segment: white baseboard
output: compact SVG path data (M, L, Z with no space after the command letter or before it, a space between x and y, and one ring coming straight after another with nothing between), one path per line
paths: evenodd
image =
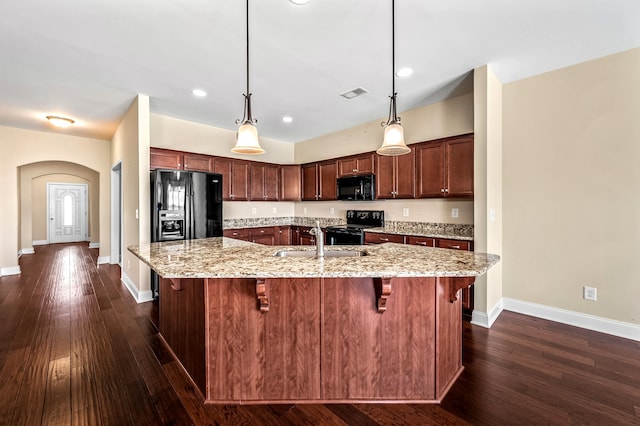
M503 310L503 299L501 299L493 308L489 313L489 314L475 310L472 313L472 318L471 323L485 328L490 328L497 319Z
M16 265L18 266L0 268L0 276L17 275L21 273L20 265Z
M18 251L18 257L19 257L25 254L34 254L35 252L34 248L33 247L29 247L27 248L22 248L22 249Z
M45 245L49 244L48 240L36 240L32 241L32 243L33 246L41 245Z
M98 242L90 242L89 244L89 248L92 249L96 248L100 248L100 243Z
M126 274L127 273L121 272L121 280L134 298L137 303L142 303L147 302L153 300L153 295L151 290L147 290L139 292L135 285L131 280Z
M97 260L97 264L99 265L102 264L106 264L110 263L110 256L99 256Z
M640 326L638 325L577 312L508 298L503 298L501 302L504 310L510 311L553 321L594 331L638 341L640 341Z

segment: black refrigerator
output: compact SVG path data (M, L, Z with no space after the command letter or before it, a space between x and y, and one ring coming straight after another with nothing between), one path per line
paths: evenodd
M222 175L210 173L186 171L166 170L159 169L151 171L151 242L193 239L222 236L223 217L222 212ZM158 277L152 270L151 287L154 297L158 299Z

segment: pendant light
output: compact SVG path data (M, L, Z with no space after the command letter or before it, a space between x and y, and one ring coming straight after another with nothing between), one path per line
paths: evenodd
M244 106L244 114L242 119L236 120L236 124L240 125L237 132L237 139L236 144L230 151L240 154L262 154L266 151L259 144L257 128L254 125L258 122L252 118L251 107L251 95L249 87L249 72L250 68L249 63L249 0L246 0L246 65L246 76L247 90L243 95L245 99Z
M387 121L380 124L384 129L384 137L382 145L376 152L380 155L393 156L408 154L411 150L405 143L404 138L403 129L400 123L400 117L397 117L396 105L395 78L395 0L392 0L392 96L390 96L390 101L389 116Z

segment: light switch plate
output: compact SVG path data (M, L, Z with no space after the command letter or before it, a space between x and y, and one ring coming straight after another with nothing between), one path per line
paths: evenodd
M457 208L452 208L451 211L451 217L454 218L458 218L459 216L459 209Z
M403 208L403 215L404 217L408 217L409 215L409 208Z

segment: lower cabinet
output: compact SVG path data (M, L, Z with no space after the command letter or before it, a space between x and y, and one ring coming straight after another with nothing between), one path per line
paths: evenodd
M464 317L470 320L474 307L474 290L473 285L462 289L462 308ZM452 239L436 239L436 247L459 250L472 251L472 242Z
M276 243L280 241L280 236L278 227L261 227L257 228L227 229L222 232L224 237L232 238L256 243L266 245L276 245Z
M365 244L380 244L388 242L404 244L405 243L405 239L404 235L383 233L365 232Z

